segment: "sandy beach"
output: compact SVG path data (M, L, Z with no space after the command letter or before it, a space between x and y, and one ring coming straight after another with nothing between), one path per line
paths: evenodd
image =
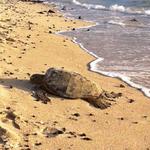
M54 6L36 3L26 2L18 2L17 4L8 9L7 10L7 5L0 4L0 10L4 10L0 15L0 100L0 149L21 150L106 150L150 150L150 99L146 97L139 91L129 86L118 79L108 77L89 71L88 64L96 58L88 54L76 44L72 42L71 38L62 36L54 33L61 31L68 30L76 30L74 28L85 27L93 24L91 23L80 20L73 20L66 18L56 10ZM93 107L86 102L80 99L70 100L55 96L50 96L51 102L52 103L44 104L34 98L32 93L33 85L29 82L30 76L34 73L44 73L49 67L63 68L69 71L77 72L81 74L96 83L99 89L102 89L111 92L122 93L121 97L116 99L116 102L109 108L102 110ZM46 136L46 131L58 132L53 136ZM51 9L56 13L46 13Z

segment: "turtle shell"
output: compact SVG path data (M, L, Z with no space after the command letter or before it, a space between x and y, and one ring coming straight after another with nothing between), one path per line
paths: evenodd
M62 97L76 99L74 98L91 99L97 98L100 94L100 92L94 83L89 80L85 77L84 77L77 73L73 72L69 72L62 69L61 69L52 68L48 69L46 73L43 81L43 85L47 91L55 95L61 96Z

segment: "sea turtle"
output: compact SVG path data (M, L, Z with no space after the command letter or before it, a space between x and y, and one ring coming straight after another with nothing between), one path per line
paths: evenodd
M33 74L30 78L30 83L38 85L36 88L35 92L37 97L43 101L45 103L46 103L51 100L45 95L48 93L56 95L64 98L75 99L79 98L84 100L88 102L92 105L98 108L104 109L108 107L110 107L111 103L107 101L113 100L120 95L118 95L114 93L108 93L103 91L102 88L100 91L96 86L96 84L95 84L86 78L79 74L74 72L70 72L63 69L49 68L46 72L46 74L45 75L41 74Z

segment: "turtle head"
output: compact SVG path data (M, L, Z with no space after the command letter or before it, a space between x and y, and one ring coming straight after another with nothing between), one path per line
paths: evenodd
M30 78L30 82L34 84L38 84L39 85L43 83L44 77L46 75L38 74L33 74Z

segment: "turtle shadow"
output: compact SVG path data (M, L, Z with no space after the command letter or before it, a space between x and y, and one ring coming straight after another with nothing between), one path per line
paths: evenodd
M5 86L3 87L10 89L15 88L28 92L32 93L31 92L32 88L33 90L33 85L28 81L30 80L22 79L10 78L12 79L6 78L0 78L0 85Z
M6 78L0 78L0 85L4 86L4 88L9 89L16 88L23 91L28 92L31 96L36 97L33 95L33 91L35 90L36 85L35 85L31 83L30 82L28 79L22 79L10 78L12 79ZM48 93L47 94L48 96L52 98L60 98L64 99L63 98L49 93Z

